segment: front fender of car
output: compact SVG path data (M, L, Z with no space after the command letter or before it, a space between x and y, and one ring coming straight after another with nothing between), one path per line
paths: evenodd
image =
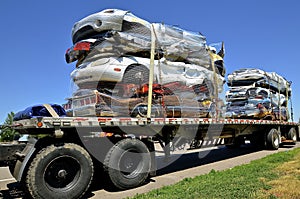
M89 32L99 32L111 30L120 31L122 30L122 24L124 17L128 11L126 11L115 9L107 9L102 11L88 16L75 23L72 29L72 34L73 42L76 43L82 35L86 34Z
M149 68L149 64L147 64L147 59L140 58L134 57L112 57L108 58L105 58L99 59L96 61L81 64L80 66L71 73L71 78L75 84L79 85L82 84L89 82L97 82L101 81L114 82L121 82L125 73L127 68L132 65L143 65Z

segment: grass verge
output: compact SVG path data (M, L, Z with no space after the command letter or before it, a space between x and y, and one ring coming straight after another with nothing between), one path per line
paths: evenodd
M174 198L202 198L254 198L300 198L300 191L299 187L300 183L300 148L296 148L296 149L274 154L258 160L253 161L249 164L239 166L223 171L216 171L212 170L209 174L198 176L194 178L187 178L178 183L155 190L145 194L138 194L132 198L137 199L148 199L153 198L157 199Z

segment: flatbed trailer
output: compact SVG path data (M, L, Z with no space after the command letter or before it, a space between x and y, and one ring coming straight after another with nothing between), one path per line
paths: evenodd
M151 41L147 109L147 117L143 118L119 117L59 117L49 105L44 105L52 117L37 117L15 121L10 127L22 134L27 134L31 136L26 145L13 143L12 145L0 144L0 165L7 165L16 180L22 184L29 195L33 198L79 198L83 196L90 186L92 181L102 180L103 184L122 190L132 188L142 185L150 177L156 175L156 147L158 142L163 149L167 160L173 149L188 144L190 150L215 145L225 145L229 147L237 147L248 140L259 147L275 150L282 144L295 144L299 138L299 124L292 122L245 119L228 119L218 118L218 111L216 111L216 118L152 118L154 72L155 66L156 37L154 26L151 24ZM223 63L224 47L222 43L222 50L217 54L209 49L207 49L210 59L210 64L213 74L210 81L214 86L211 102L219 102L218 93L219 82L217 75L216 61ZM98 173L103 173L102 177L98 177ZM121 68L115 68L119 73Z
M18 150L13 150L9 156L8 147L0 146L1 153L6 154L0 162L6 162L16 180L24 184L27 191L34 198L52 198L56 197L79 198L86 192L91 183L92 179L104 181L108 185L121 190L128 189L142 185L148 178L156 174L156 163L155 159L156 143L160 144L164 151L167 159L173 149L187 143L190 149L195 149L213 145L225 145L229 147L237 147L247 140L258 146L273 150L277 149L283 144L295 144L299 138L299 124L291 122L246 119L180 118L122 118L100 117L38 117L13 122L12 128L22 134L28 134L32 137L26 145L19 146ZM99 179L94 173L98 173L99 171L103 172L103 178Z

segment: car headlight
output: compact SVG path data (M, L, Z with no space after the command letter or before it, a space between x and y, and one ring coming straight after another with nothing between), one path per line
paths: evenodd
M96 27L100 27L102 25L102 21L98 19L99 20L96 20L94 24L95 24Z
M99 59L95 61L94 60L91 64L91 67L102 65L107 64L110 60L110 58L102 58L104 59Z

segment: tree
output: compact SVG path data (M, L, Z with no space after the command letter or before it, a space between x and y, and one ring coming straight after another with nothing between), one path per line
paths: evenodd
M16 133L16 131L8 127L10 125L13 123L13 119L15 114L12 112L10 112L7 117L3 125L4 125L4 128L1 130L0 135L0 141L11 141L13 140Z

